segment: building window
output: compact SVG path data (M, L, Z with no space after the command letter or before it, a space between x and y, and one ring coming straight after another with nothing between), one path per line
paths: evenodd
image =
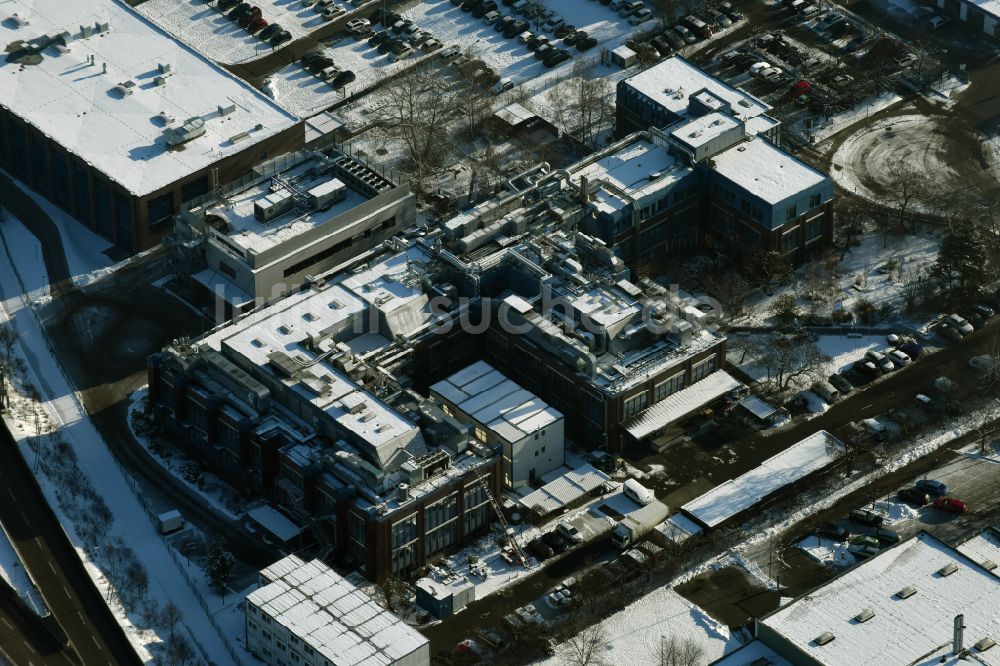
M417 514L415 513L394 523L391 528L392 567L395 574L406 571L417 564L417 541L418 537L417 524Z
M426 553L428 557L457 543L459 538L458 529L458 510L457 493L454 493L424 508L424 516Z
M348 517L348 525L349 535L348 546L349 554L355 558L358 562L364 562L365 546L365 521L364 517L351 511Z
M745 199L741 199L740 204L740 210L744 213L749 214L751 210L751 205L749 201Z
M487 435L486 431L482 428L476 425L474 432L476 439L483 443L487 443Z
M692 382L697 382L710 374L716 370L716 359L714 356L697 364L692 367Z
M658 402L664 399L670 395L684 388L685 384L685 379L684 372L680 372L656 384L654 390L654 402Z
M806 228L807 240L811 241L824 235L823 216L818 216L806 222Z
M793 205L786 209L786 221L793 220L797 215L797 206Z
M236 278L236 272L234 268L223 262L219 262L219 271L225 275L231 278Z
M624 404L624 416L627 418L639 413L646 407L648 400L647 393L645 391L627 399Z
M809 203L809 207L814 208L820 206L822 201L821 194L817 193L810 195Z
M468 535L488 525L491 518L491 509L489 496L483 483L476 483L464 489L464 534Z

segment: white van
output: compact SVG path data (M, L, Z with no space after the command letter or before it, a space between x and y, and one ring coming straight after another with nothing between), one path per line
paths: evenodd
M623 494L640 505L647 505L654 501L655 497L653 492L642 485L634 479L627 479L623 485Z
M873 418L862 419L860 423L863 428L870 433L874 440L880 442L885 440L888 435L888 430L886 426Z

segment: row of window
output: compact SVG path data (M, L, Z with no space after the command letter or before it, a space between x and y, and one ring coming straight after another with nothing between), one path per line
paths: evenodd
M355 239L353 238L347 238L290 266L283 271L283 276L287 278L302 272L350 248ZM395 218L389 218L376 227L365 230L361 238L365 239L370 238L373 234L390 229L395 225Z
M686 387L685 372L681 371L655 384L653 394L653 404L655 404ZM648 391L644 391L627 399L624 404L624 417L628 418L641 412L648 406ZM717 366L717 358L713 356L692 366L691 373L693 383L699 381L716 370Z

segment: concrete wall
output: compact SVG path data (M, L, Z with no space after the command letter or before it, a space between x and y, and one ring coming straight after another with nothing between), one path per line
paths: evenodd
M516 443L504 442L504 482L507 487L517 489L527 484L534 478L538 478L548 472L561 466L564 461L565 424L562 417L538 432L530 434Z

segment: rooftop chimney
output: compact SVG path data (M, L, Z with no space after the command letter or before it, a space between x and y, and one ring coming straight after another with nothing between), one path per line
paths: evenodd
M963 651L964 627L964 614L955 615L954 622L953 645L953 654L958 655Z

